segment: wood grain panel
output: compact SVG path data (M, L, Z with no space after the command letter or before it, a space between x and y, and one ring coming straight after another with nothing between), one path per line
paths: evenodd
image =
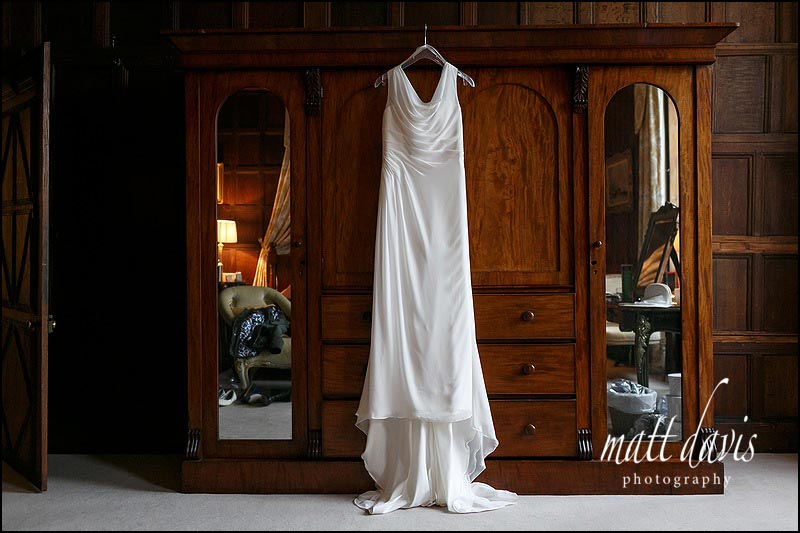
M358 401L324 401L322 407L322 458L358 458L363 452L366 445L366 435L355 426Z
M230 2L194 1L179 1L179 7L180 27L187 29L232 28L232 6Z
M724 255L726 256L716 256L713 260L714 319L714 330L719 331L743 331L749 329L749 306L751 302L749 286L751 273L751 265L750 258L746 256Z
M489 402L497 438L501 442L491 457L571 457L577 454L577 429L575 423L575 402L571 400L532 400L510 401L493 400ZM365 449L366 437L355 425L358 401L324 401L322 412L322 450L324 458L358 458ZM532 434L525 434L526 427L531 424L536 427Z
M662 23L697 23L708 22L710 17L708 2L657 2L657 22Z
M741 27L726 38L725 42L738 43L771 43L776 41L776 11L777 2L718 2L717 5L722 7L723 17L721 21L732 22L740 22Z
M387 25L387 2L355 2L337 1L331 3L331 25L335 27L348 26L383 26Z
M788 53L773 53L770 57L770 132L777 133L797 133L798 129L798 59L796 48Z
M370 345L324 345L322 349L323 363L322 376L323 396L328 397L338 397L357 398L361 396L370 350Z
M562 24L570 24L575 22L574 2L520 2L520 24L527 25Z
M489 295L479 294L474 296L474 304L477 339L529 339L574 338L574 294L534 295ZM529 320L524 320L522 315L529 311L535 315Z
M765 128L766 85L765 78L767 67L766 56L725 56L719 58L715 66L716 75L714 101L714 133L762 133Z
M757 418L789 418L798 416L798 359L796 354L790 355L765 354L755 359L755 410Z
M714 415L719 418L736 418L740 419L749 414L749 371L748 364L749 356L745 354L715 354L714 361L714 378L715 384L725 378L729 378L729 383L720 387L714 397Z
M419 26L420 28L427 23L429 27L439 25L459 25L459 2L429 2L403 2L404 12L404 26ZM440 46L436 44L434 31L429 31L428 36L428 42L435 46Z
M514 25L519 23L519 2L491 2L483 1L481 2L476 2L477 6L477 24L486 25Z
M712 157L712 168L713 234L718 235L746 235L750 233L750 211L753 158L752 154L725 154Z
M322 340L369 340L371 333L372 297L367 295L354 295L350 296L322 296Z
M248 28L293 27L299 28L303 27L303 3L294 1L272 1L268 2L248 2Z
M380 135L382 114L386 101L386 89L375 89L372 84L381 71L362 70L362 71L324 72L325 102L322 108L322 177L323 287L346 286L370 287L373 280L374 247L378 197L381 175L382 148ZM431 81L434 73L428 72Z
M610 23L614 24L627 23L635 23L640 22L640 9L643 5L643 2L593 2L593 23L601 24Z
M572 205L569 156L571 145L571 112L568 98L569 81L565 70L482 69L473 73L477 86L476 90L462 91L465 162L467 185L468 220L470 231L470 259L474 286L500 286L554 284L566 285L573 282Z
M798 261L797 256L771 256L765 255L763 259L763 302L761 302L763 330L773 332L797 333L798 329Z
M575 349L573 345L501 345L481 344L478 348L488 395L519 394L575 394ZM357 398L361 396L369 355L369 345L337 345L323 346L323 393L325 397L344 398Z
M798 235L798 158L796 153L783 155L775 154L764 155L763 159L764 163L762 175L763 189L762 197L763 201L763 207L761 211L763 217L761 235Z

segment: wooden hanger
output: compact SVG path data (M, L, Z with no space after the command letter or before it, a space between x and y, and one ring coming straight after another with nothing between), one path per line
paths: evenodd
M427 43L427 23L424 26L424 44L416 49L399 67L404 69L422 59L429 59L438 64L443 66L446 61L442 55L432 46ZM458 69L456 74L461 78L464 84L475 88L475 82L470 76ZM387 82L388 76L388 70L376 79L374 85L375 88L382 86Z

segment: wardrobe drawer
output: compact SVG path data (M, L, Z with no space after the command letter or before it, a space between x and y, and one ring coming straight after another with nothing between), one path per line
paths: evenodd
M349 295L345 296L322 296L322 340L369 340L371 336L372 304L372 295Z
M356 418L355 414L359 406L359 401L322 401L322 457L327 458L359 458L366 447L366 435L355 426Z
M370 350L370 345L323 345L322 349L323 359L322 379L323 387L323 395L327 397L342 397L357 398L361 396Z
M479 349L481 364L488 394L575 394L575 354L574 345L494 345L480 344Z
M494 345L480 344L479 349L482 368L488 394L575 394L575 368L574 345ZM361 395L370 349L369 345L323 345L323 369L322 373L323 395L327 397L356 398Z
M491 457L574 457L577 452L576 404L574 400L521 400L517 401L490 401L496 435L500 444Z
M474 305L476 325L476 334L478 339L491 339L574 338L574 294L524 295L474 295Z
M573 400L522 400L518 401L489 401L496 433L500 445L489 457L571 457L577 454L576 408ZM358 458L363 453L366 443L366 437L355 425L358 401L324 401L322 409L322 452L324 458Z

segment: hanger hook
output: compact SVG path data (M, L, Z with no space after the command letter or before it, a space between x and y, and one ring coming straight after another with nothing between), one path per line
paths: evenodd
M427 32L428 26L426 22L424 25L424 45L427 45Z

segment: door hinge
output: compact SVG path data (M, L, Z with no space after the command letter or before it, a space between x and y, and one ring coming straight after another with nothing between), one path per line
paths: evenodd
M587 428L580 428L578 431L577 448L578 446L578 460L592 460L593 449L592 446L591 429Z
M320 459L322 455L321 450L321 430L309 430L308 437L308 447L307 454L309 458L316 459Z
M320 68L310 68L305 71L305 77L306 99L305 103L306 113L309 117L319 115L321 108L321 103L323 96L323 88L321 83Z
M188 431L187 439L187 443L185 457L188 460L199 460L200 436L200 430L191 428Z

